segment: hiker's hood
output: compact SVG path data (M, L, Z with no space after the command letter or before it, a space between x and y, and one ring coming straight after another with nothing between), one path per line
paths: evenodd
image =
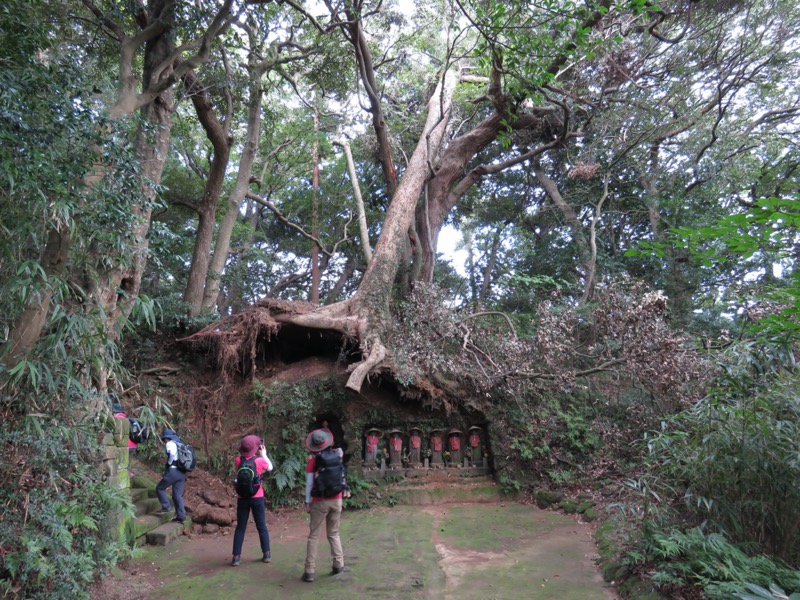
M179 441L179 437L176 433L176 432L170 429L166 429L162 432L161 437L163 439L167 439L173 441Z

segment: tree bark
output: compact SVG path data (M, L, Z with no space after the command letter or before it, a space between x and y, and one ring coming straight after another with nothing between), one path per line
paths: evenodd
M583 272L584 281L594 270L592 255L583 227L574 208L563 198L557 185L546 173L537 159L532 163L532 169L543 188L553 203L560 211L571 231Z
M400 257L407 232L414 218L414 212L428 173L429 160L437 154L442 143L452 105L452 97L459 79L455 70L449 70L440 78L434 94L429 101L427 119L415 149L389 209L370 264L355 295L344 302L324 306L305 314L273 314L276 321L314 329L324 329L335 331L358 340L364 357L363 361L351 366L351 373L346 384L347 388L359 392L366 377L381 365L387 353L381 337L388 315L391 292L400 264Z
M363 200L352 154L350 146L347 140L343 138L334 140L334 144L341 146L343 148L347 164L356 206L360 238L362 250L364 254L366 264L370 264L372 257L372 252L370 244L368 228Z
M189 306L189 316L195 316L202 310L204 286L208 271L211 248L216 220L216 210L221 194L230 155L231 140L228 135L227 124L221 124L214 113L207 90L197 78L194 72L189 71L183 78L184 84L190 96L201 124L214 150L208 177L201 202L197 208L198 216L198 225L188 279L183 299Z
M445 73L428 103L428 113L424 130L412 155L386 217L380 236L376 245L372 261L368 267L356 296L356 302L363 305L374 306L373 301L377 302L377 306L388 308L388 298L387 290L391 290L400 264L400 256L407 232L414 218L415 209L421 192L429 172L429 163L438 152L442 142L447 120L451 110L453 93L458 82L458 74L452 69Z
M209 308L215 305L220 289L221 277L227 261L232 233L243 201L248 191L254 161L257 154L261 120L261 102L263 95L261 80L266 68L262 65L257 65L250 68L250 93L245 143L238 169L236 183L228 198L227 210L219 229L212 259L209 268L203 298L203 308Z
M320 227L319 223L320 219L319 214L319 165L320 160L319 151L319 141L317 137L314 142L312 152L313 173L312 174L312 234L314 238L319 239ZM315 305L319 304L320 296L320 280L319 247L315 242L312 246L311 263L311 284L309 296L309 302ZM313 118L315 135L319 133L319 113L315 107Z
M492 279L497 258L497 254L500 243L501 235L503 227L498 227L494 232L489 250L487 254L487 259L482 283L479 294L479 307L484 306L490 292Z
M432 281L439 233L448 214L456 204L467 188L459 193L454 192L456 184L464 178L464 171L471 160L482 150L495 140L502 126L503 116L495 111L472 130L449 142L437 165L437 170L428 183L428 203L427 210L418 211L416 225L420 246L414 260L420 263L415 269L419 281Z

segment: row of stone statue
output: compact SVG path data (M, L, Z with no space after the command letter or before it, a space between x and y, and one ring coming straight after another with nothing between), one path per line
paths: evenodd
M415 427L410 428L407 435L399 429L394 429L386 433L386 438L381 430L374 427L365 431L364 464L367 468L379 467L383 461L391 468L419 468L425 466L436 468L451 466L457 467L468 466L483 466L483 460L487 453L482 428L477 426L471 426L465 436L463 432L454 428L447 431L443 429L432 429L425 437L422 429Z

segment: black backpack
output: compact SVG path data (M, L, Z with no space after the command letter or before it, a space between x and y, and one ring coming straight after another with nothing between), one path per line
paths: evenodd
M141 422L132 417L128 417L129 423L130 424L129 439L133 442L137 444L145 442L149 437L150 433L149 428L143 426Z
M196 459L194 451L191 445L182 442L178 440L174 440L177 446L177 457L174 463L178 470L185 472L190 472L194 470L196 465Z
M342 492L344 488L343 482L345 473L342 459L337 451L333 449L329 449L315 454L315 476L314 485L312 489L312 496L316 497L329 498L336 496Z
M251 498L256 494L262 483L261 477L258 473L255 456L245 459L241 459L239 468L238 468L234 482L235 489L238 495L243 498Z

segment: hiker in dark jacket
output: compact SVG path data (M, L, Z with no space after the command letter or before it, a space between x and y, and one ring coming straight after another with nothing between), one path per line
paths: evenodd
M170 512L170 505L166 490L172 486L172 498L177 515L171 521L181 523L185 521L186 515L183 497L183 492L186 478L186 474L176 467L178 453L177 442L181 440L174 430L167 429L162 432L161 438L165 445L166 459L164 475L156 487L156 492L162 508L156 513L163 514Z
M253 458L258 478L258 483L252 496L247 496L244 492L237 490L237 524L234 536L232 566L240 566L241 553L248 520L251 512L259 535L260 544L263 555L261 560L266 563L271 562L270 540L266 523L264 490L261 484L261 476L263 472L273 471L273 465L267 455L263 441L257 435L247 435L240 441L239 454L235 459L235 466L237 475L243 463Z

